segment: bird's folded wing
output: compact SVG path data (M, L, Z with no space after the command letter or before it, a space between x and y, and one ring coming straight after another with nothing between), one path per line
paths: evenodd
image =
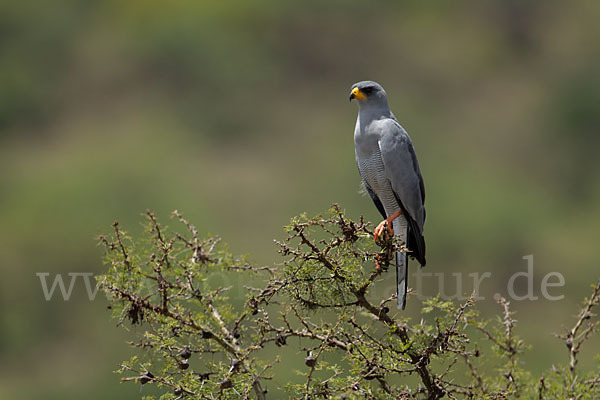
M385 169L386 176L391 183L393 191L398 199L401 203L403 208L416 223L419 229L419 234L422 234L425 220L425 214L424 201L425 195L423 182L416 155L409 137L402 127L396 121L390 120L384 125L379 145Z

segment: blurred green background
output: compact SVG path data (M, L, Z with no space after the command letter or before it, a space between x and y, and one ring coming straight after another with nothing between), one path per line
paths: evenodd
M600 228L599 132L600 120L600 3L548 1L419 2L311 1L96 1L72 0L48 3L0 1L0 379L0 398L13 399L140 398L138 385L119 383L112 370L132 352L125 343L127 335L111 318L102 295L89 302L83 281L77 281L70 301L64 301L58 292L46 302L36 272L63 273L104 272L96 237L116 219L133 235L141 233L141 212L150 207L165 224L172 209L180 210L204 233L220 234L236 254L250 253L253 261L270 264L279 261L272 239L283 237L282 226L299 213L319 214L336 201L353 219L363 215L377 223L379 217L371 200L358 194L359 184L352 137L357 107L347 101L352 82L375 79L386 87L393 111L411 136L418 153L427 188L428 273L465 273L464 293L472 290L467 272L492 273L482 286L482 308L493 315L493 293L505 293L509 276L526 268L525 255L534 254L534 290L540 296L540 283L546 272L562 272L566 286L549 290L554 295L566 295L562 301L513 301L521 335L534 346L526 359L533 372L565 359L564 346L550 335L571 322L578 303L599 276L597 259ZM412 296L407 312L418 317L419 302ZM423 292L437 294L436 280L431 279ZM598 340L587 347L587 355L600 351ZM446 291L453 294L453 281L448 279ZM521 279L518 294L528 289Z

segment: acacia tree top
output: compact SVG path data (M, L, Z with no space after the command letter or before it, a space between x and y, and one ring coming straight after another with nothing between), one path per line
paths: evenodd
M216 237L200 238L197 229L176 211L172 214L179 225L173 232L160 225L152 212L146 212L147 228L145 237L138 240L131 239L115 222L113 234L99 238L106 249L107 273L99 278L100 285L107 294L119 326L140 325L133 346L140 350L119 368L123 381L135 381L145 387L156 386L163 399L189 399L290 398L422 399L455 398L498 399L519 397L547 399L592 399L600 395L600 372L576 370L577 356L583 344L595 331L599 323L592 312L600 297L600 286L596 285L572 329L561 335L569 350L569 363L536 378L523 369L519 357L527 347L515 334L515 320L506 300L500 298L501 316L491 321L481 318L474 308L472 297L460 305L434 298L424 301L421 321L413 322L388 306L396 297L381 298L377 289L390 257L401 244L390 241L374 245L369 227L363 220L350 221L336 205L324 216L294 218L286 229L287 239L277 242L282 260L274 267L256 266L244 258L235 258ZM372 261L377 254L383 269L374 269Z

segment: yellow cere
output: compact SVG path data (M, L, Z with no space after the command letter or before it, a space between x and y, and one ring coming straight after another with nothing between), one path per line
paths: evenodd
M354 87L351 92L354 96L356 99L361 100L365 99L366 97L363 92L362 93L358 87Z

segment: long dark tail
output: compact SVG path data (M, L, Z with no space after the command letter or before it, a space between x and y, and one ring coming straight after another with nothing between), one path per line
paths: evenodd
M396 277L397 299L397 304L398 308L404 310L406 305L408 273L408 258L406 252L398 251L396 253ZM396 234L400 236L402 240L406 242L408 239L409 229L405 218L400 217L393 221L393 227Z
M408 268L408 258L406 257L406 253L401 252L397 252L396 257L396 275L397 297L397 304L398 308L404 310L406 305L407 290ZM401 258L399 262L400 257L404 258L404 262L402 264Z

